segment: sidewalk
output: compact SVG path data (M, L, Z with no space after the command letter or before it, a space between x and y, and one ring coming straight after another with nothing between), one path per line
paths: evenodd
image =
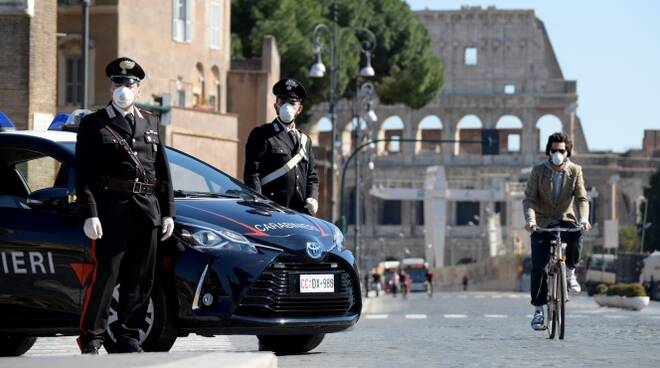
M32 357L0 358L0 368L74 368L78 367L111 368L135 368L139 367L160 368L173 368L177 367L194 368L209 368L226 367L249 368L277 368L277 359L273 353L237 353L215 352L213 353L153 353L131 354L111 354L95 356L80 356L82 355L48 357L44 356Z

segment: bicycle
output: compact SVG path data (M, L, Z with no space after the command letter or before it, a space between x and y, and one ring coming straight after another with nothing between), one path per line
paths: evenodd
M549 339L554 339L558 330L559 339L564 339L565 333L565 304L568 300L566 257L565 251L567 244L561 240L561 232L575 232L582 231L582 227L568 228L563 228L559 227L549 228L536 227L533 231L542 232L554 233L555 239L550 241L550 258L548 263L545 267L545 271L547 275L548 295L546 327L549 335Z

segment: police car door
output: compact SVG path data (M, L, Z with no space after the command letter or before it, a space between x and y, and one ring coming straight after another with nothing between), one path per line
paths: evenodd
M91 265L84 262L83 253L86 246L80 222L74 215L71 193L74 187L73 174L68 165L37 148L17 145L0 145L0 214L0 329L39 327L76 327L81 303L81 286L91 270Z

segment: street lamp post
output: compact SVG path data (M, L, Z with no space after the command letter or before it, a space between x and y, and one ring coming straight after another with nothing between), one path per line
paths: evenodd
M81 106L82 110L88 108L89 84L89 23L90 13L89 9L90 5L90 0L81 0L82 14L82 54L83 80L82 82L83 86Z
M333 16L332 29L324 24L318 24L314 29L312 37L312 46L316 59L310 70L310 77L315 78L322 78L325 74L326 68L322 61L322 51L326 47L320 37L322 31L330 34L330 40L329 49L331 62L330 69L330 82L329 113L331 124L331 158L329 187L331 220L335 222L334 210L335 206L334 183L334 179L336 164L336 150L338 143L336 125L337 80L337 73L339 69L339 54L337 48L336 26L337 20L337 12L336 3L333 1L332 8L332 18ZM376 74L371 64L371 54L375 48L376 38L372 32L365 28L358 27L353 29L353 34L357 35L362 34L367 35L367 39L359 43L359 50L361 54L365 54L366 60L366 65L359 70L359 77L372 77ZM345 33L341 40L342 45L346 40L346 36L351 33Z
M640 196L639 199L639 204L644 203L644 213L642 217L642 222L641 237L640 250L640 254L643 254L644 249L645 235L647 224L648 201L645 196Z
M362 142L363 137L361 133L363 129L361 112L365 113L367 119L372 123L377 121L377 117L372 108L372 97L375 92L375 88L371 82L367 82L360 84L361 78L358 78L358 83L356 83L356 92L353 107L353 123L354 137L357 148ZM359 151L355 165L355 216L354 239L356 257L359 263L361 252L360 232L361 222L361 196L360 163ZM358 262L358 270L360 265Z

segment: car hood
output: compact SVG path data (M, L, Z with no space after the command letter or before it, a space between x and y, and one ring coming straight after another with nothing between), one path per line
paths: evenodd
M253 241L295 251L299 251L305 248L307 243L311 241L321 243L325 249L330 249L333 245L335 227L326 221L304 214L292 211L269 201L247 201L239 199L224 198L212 199L186 199L176 199L176 222L193 224L217 228L223 228L238 232Z

